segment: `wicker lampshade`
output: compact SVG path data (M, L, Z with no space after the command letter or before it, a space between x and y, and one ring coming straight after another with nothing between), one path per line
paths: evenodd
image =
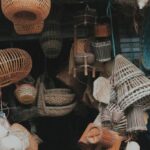
M31 24L40 22L47 18L48 15L51 7L51 0L41 0L43 1L37 0L6 0L2 0L1 3L2 11L7 18L14 23L21 24L28 23L28 24L32 23Z
M32 61L30 55L25 51L21 49L17 48L9 48L0 51L0 87L3 87L16 82L22 79L27 76L30 71L31 71L32 65Z
M124 57L121 55L117 55L115 59L115 63L113 72L114 82L114 86L115 86L119 87L121 84L130 79L137 76L144 75L144 73L138 68L128 60Z
M33 24L16 24L15 22L14 27L14 28L17 34L22 35L33 34L37 34L42 32L44 26L44 22L39 22L41 23Z

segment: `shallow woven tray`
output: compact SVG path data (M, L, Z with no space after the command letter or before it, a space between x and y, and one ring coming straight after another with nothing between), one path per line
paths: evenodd
M32 67L32 61L30 55L25 51L21 49L17 48L7 48L9 49L0 50L0 87L3 87L16 82L22 79L28 75Z
M40 22L47 18L48 15L51 7L51 0L46 0L42 1L36 0L3 0L1 3L2 11L7 18L11 21L15 23L23 24L26 23L31 23L31 24Z
M136 77L127 81L120 86L117 90L117 95L118 103L120 106L122 110L124 110L128 107L132 105L139 100L143 99L144 100L143 98L147 96L150 96L150 80L144 76L140 76Z
M144 73L132 63L124 57L121 55L117 55L115 58L115 63L113 71L114 85L114 86L118 87L126 81L132 78L137 76L144 75Z
M33 34L37 34L42 32L44 26L44 22L40 22L42 23L32 24L16 24L15 22L14 27L14 28L17 34L22 35Z

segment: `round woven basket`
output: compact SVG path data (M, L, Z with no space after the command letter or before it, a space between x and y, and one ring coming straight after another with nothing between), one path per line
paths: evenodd
M22 35L33 34L37 34L42 32L44 26L44 22L39 22L41 23L33 24L16 24L15 22L14 27L14 28L17 34Z
M61 51L62 46L62 42L61 33L60 25L59 21L55 20L51 20L50 22L49 19L46 23L46 27L43 32L41 36L40 43L41 43L41 47L43 51L45 56L49 58L54 58L58 57Z
M15 94L19 102L23 104L31 104L35 102L35 100L37 92L36 88L30 84L23 84L19 86L18 86L15 91Z
M138 68L128 60L124 57L121 55L117 55L115 59L115 63L113 73L114 82L114 86L118 87L126 81L132 78L137 76L144 75L144 73Z
M18 48L9 48L0 51L0 87L3 87L16 82L22 79L28 75L32 67L32 61L30 55L25 51Z
M133 78L123 83L117 90L117 95L118 103L120 106L122 110L124 110L128 107L132 105L136 102L137 102L142 99L144 102L144 97L149 96L150 96L150 80L144 76L137 76L139 77Z
M42 1L38 0L10 0L5 0L1 2L2 10L4 14L8 19L14 23L22 24L26 23L31 24L40 22L47 18L48 15L51 7L51 0L46 0Z
M92 41L94 42L91 42L92 49L95 54L96 58L97 61L102 62L106 62L110 60L111 60L111 50L112 50L111 46L111 42L109 41L102 42L96 41Z

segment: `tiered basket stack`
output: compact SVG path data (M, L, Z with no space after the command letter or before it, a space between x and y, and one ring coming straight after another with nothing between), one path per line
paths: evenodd
M117 55L115 59L115 64L113 74L114 84L117 94L117 102L121 109L126 112L130 107L132 110L132 106L136 106L134 105L140 104L142 109L144 110L148 110L150 107L150 103L148 100L150 97L150 80L144 76L144 73L133 64L121 55ZM130 120L128 116L128 124L128 125L130 124L129 121ZM138 130L138 126L137 128L134 130ZM128 115L128 113L127 112L127 117ZM135 112L138 113L138 111ZM132 119L133 121L133 118Z
M13 22L16 33L24 35L27 34L40 33L42 30L44 25L44 21L47 17L50 11L51 5L51 0L46 0L42 1L36 0L25 0L27 1L21 0L10 0L12 1L7 0L3 1L3 0L1 2L2 11L5 16L11 21Z

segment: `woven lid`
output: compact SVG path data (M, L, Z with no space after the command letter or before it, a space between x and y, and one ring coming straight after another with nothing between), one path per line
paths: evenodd
M121 55L117 55L115 58L115 63L113 72L114 82L114 86L117 86L118 87L126 81L134 77L139 76L144 74L143 72L132 63L124 57Z

